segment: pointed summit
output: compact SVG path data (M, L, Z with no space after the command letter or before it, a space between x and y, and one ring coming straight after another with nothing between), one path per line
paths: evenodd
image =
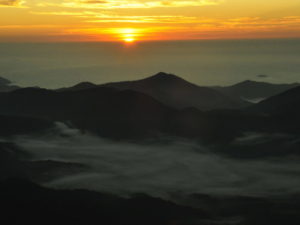
M152 76L145 79L143 80L153 80L162 81L175 80L179 80L183 81L183 79L173 74L166 73L164 72L160 72Z
M97 85L93 83L89 82L80 82L82 83L78 83L78 84L73 86L73 87L70 88L73 90L82 90L86 89L93 88L97 87Z
M79 83L73 86L66 88L62 88L55 90L58 91L77 91L89 89L94 88L98 87L97 86L96 84L89 82L83 82Z

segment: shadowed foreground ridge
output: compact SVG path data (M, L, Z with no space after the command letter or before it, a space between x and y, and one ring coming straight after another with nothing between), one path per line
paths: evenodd
M108 194L104 194L83 190L57 190L41 187L28 181L22 180L10 179L0 183L0 192L1 200L0 204L2 211L0 218L1 224L6 225L12 224L16 225L27 224L35 225L42 224L64 224L81 225L92 224L131 225L150 225L154 224L161 225L168 225L172 224L185 225L216 225L220 224L225 225L233 224L240 225L250 225L252 224L263 225L271 224L276 225L299 225L300 217L296 209L300 207L300 196L295 196L292 198L284 199L280 198L272 200L260 198L242 197L218 198L201 195L197 195L191 196L193 204L201 205L203 209L181 206L168 201L140 194L127 198L123 198Z
M149 225L155 224L160 225L166 225L175 223L181 225L190 224L209 217L199 210L181 206L156 198L152 198L144 195L140 195L127 199L111 195L81 190L55 190L44 188L30 182L23 180L14 180L5 181L0 183L1 208L3 209L0 218L1 224L5 225L12 224L16 225L27 224L35 225L42 224L46 225L55 224L71 224L75 225L98 224L127 225L138 225L142 224Z

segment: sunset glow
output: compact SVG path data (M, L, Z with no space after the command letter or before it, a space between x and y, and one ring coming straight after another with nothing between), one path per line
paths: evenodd
M128 43L134 42L136 40L133 38L125 38L124 41Z
M138 31L135 29L130 28L127 28L123 29L119 29L115 32L119 32L120 38L122 40L128 43L134 42L136 40Z
M138 0L128 1L124 0L100 1L67 0L63 1L53 0L43 0L39 1L29 0L25 1L13 0L0 0L0 41L109 41L119 41L132 42L138 40L181 40L204 39L232 39L267 38L300 38L300 2L292 0L274 0L270 2L262 2L258 0L190 0L185 1L175 0L170 1L154 0Z

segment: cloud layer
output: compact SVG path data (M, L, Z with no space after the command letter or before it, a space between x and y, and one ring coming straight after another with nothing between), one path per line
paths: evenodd
M300 168L296 160L284 159L240 161L214 154L206 147L190 142L176 140L159 143L149 142L142 144L125 143L113 142L89 135L82 135L76 130L72 130L61 124L57 124L62 136L50 135L38 138L21 137L16 140L21 147L34 154L37 159L47 159L80 163L91 166L90 172L55 179L47 185L63 188L86 188L94 190L124 194L139 192L147 193L156 196L162 196L166 197L171 193L179 193L184 194L201 193L217 195L270 196L300 193L300 182L297 178L300 173Z

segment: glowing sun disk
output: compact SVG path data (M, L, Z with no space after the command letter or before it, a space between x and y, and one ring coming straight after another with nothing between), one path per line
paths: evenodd
M129 38L124 38L123 40L128 43L134 42L136 40L133 38L127 37Z

